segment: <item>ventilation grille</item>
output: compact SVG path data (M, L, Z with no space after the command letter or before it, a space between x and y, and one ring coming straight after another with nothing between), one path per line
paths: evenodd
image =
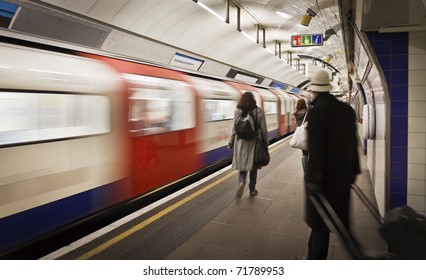
M49 14L49 13L21 7L18 12L12 24L9 28L13 30L44 37L95 48L100 48L110 31L108 28L88 25L89 23L57 13L53 14Z

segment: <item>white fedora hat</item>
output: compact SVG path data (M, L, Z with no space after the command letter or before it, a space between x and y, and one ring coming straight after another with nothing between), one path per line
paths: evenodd
M307 86L307 90L311 91L320 92L328 92L334 87L330 84L330 80L329 73L325 70L319 70L312 76L311 81Z

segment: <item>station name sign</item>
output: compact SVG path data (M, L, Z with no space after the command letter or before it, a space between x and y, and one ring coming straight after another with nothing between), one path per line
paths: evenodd
M204 62L204 60L202 60L192 57L178 53L175 53L175 54L170 63L169 64L173 66L176 66L188 69L198 71L201 66Z
M303 34L301 35L292 35L291 38L291 47L304 47L315 46L319 46L323 45L323 34Z

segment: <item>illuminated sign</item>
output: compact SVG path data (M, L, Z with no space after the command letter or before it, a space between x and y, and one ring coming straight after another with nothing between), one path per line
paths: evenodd
M321 34L305 34L303 35L295 35L291 36L291 46L294 47L304 47L315 46L319 46L323 45L323 35Z

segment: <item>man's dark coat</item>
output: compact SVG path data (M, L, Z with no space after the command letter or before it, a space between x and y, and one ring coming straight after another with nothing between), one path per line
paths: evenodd
M308 121L308 136L309 158L308 167L306 177L306 183L314 184L320 187L344 225L349 229L349 210L350 188L355 179L356 175L360 173L358 150L355 112L350 106L338 100L332 95L328 93L322 93L312 103L313 107L310 109L307 117ZM312 228L323 231L329 231L308 198L306 198L305 206L305 218L308 225Z

